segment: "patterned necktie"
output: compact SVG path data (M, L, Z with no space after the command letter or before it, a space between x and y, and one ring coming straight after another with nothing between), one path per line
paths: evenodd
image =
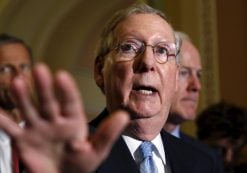
M157 168L154 162L152 152L154 148L154 146L151 142L147 141L144 141L140 146L139 148L141 159L142 160L140 164L140 172L143 173L158 173L158 172Z

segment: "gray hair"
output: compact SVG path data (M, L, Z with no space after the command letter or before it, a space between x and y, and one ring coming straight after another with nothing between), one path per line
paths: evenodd
M155 14L159 16L169 23L167 18L165 14L159 10L155 9L144 3L136 3L128 8L117 12L108 22L103 29L99 42L98 47L96 50L96 61L101 61L102 64L104 61L104 57L109 53L110 49L110 48L114 46L113 43L114 43L113 32L117 25L124 20L130 16L136 14ZM177 37L175 33L174 36L176 40L177 52L179 52L180 46L180 40L178 35Z
M187 41L191 43L192 43L192 40L189 35L184 32L180 31L175 31L175 35L177 35L180 39L180 49L183 43L183 41ZM179 61L181 58L180 50L177 55L178 56L177 61L179 64Z
M189 35L184 32L180 31L175 31L175 34L179 36L181 40L181 41L185 40L189 42L193 42L192 41Z

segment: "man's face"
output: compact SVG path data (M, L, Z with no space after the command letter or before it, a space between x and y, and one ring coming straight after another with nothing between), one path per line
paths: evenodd
M102 88L106 96L108 110L111 112L117 109L122 108L126 109L131 115L133 120L144 121L150 121L159 128L161 129L167 117L176 86L176 80L178 68L176 63L175 56L170 56L167 62L163 64L156 61L151 46L147 46L144 52L135 57L133 60L127 61L117 61L121 53L117 49L112 51L107 55L100 78L103 78L103 84L96 83ZM173 31L170 25L159 16L152 14L136 14L129 17L120 23L118 25L114 31L113 36L120 43L127 40L138 40L143 42L148 45L156 45L157 43L164 42L175 43Z
M15 43L14 44L10 43L9 44L1 45L0 48L0 106L4 109L11 110L16 107L15 106L10 89L11 83L14 78L14 77L18 76L23 77L27 83L28 86L31 87L31 70L30 72L31 62L30 57L28 52L25 47L21 44Z
M180 116L175 119L181 119L178 121L193 120L194 120L196 116L196 110L198 105L199 97L199 93L201 89L201 84L200 80L202 67L201 65L199 52L198 51L191 43L187 41L183 41L181 49L180 67L179 72L178 85L178 89L176 93L172 104L171 111L173 116Z

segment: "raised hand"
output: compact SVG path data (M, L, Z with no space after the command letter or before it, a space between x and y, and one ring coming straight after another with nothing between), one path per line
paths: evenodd
M37 64L33 70L33 77L35 85L35 89L37 94L37 104L34 103L21 77L14 79L13 84L13 90L19 110L25 119L25 127L21 128L15 123L4 115L6 113L0 110L0 128L4 129L10 136L17 147L23 162L27 169L32 173L58 173L62 172L77 173L86 173L93 172L105 158L109 152L114 142L128 122L128 115L124 112L120 111L116 112L105 121L101 125L94 135L89 135L86 119L79 92L72 78L67 72L63 71L58 72L53 78L48 68L43 64Z

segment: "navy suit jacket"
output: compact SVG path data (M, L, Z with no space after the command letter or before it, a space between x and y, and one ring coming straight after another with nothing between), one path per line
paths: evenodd
M213 159L206 154L200 150L187 143L182 140L175 137L162 130L160 133L163 141L166 157L167 162L168 162L171 169L172 173L214 173L213 168L214 170L214 163ZM98 173L139 173L138 167L131 154L125 142L121 136L116 142L113 147L108 157L107 158L96 171ZM99 124L108 114L105 109L97 118L90 122L91 130L95 130Z
M186 142L192 145L196 148L197 148L213 159L214 167L214 173L224 173L223 161L220 155L217 151L212 148L211 148L198 140L197 140L190 136L181 132L180 133L180 138Z

